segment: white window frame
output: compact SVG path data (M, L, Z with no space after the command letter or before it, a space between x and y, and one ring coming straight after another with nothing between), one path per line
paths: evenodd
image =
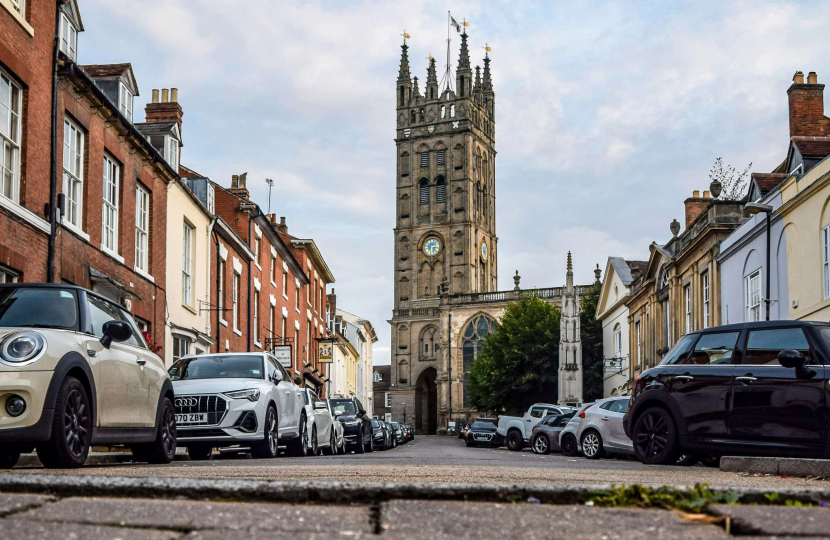
M0 284L9 283L17 283L20 277L20 273L7 267L0 265Z
M761 320L761 293L762 269L758 269L744 277L745 301L745 322L756 322ZM757 290L757 295L753 296L753 289Z
M619 324L614 330L613 343L614 341L614 354L615 358L622 358L622 328Z
M392 406L392 399L391 392L386 392L385 395L385 407L387 408L391 408Z
M640 366L641 370L644 368L642 356L641 326L641 322L636 322L635 325L636 336L637 354L637 362Z
M703 293L703 329L708 329L710 325L710 274L708 271L703 273L701 277Z
M133 105L134 97L132 93L122 81L119 85L119 109L123 116L125 116L131 123L133 120Z
M692 313L691 290L691 284L684 286L684 300L685 310L684 308L685 316L685 333L691 332L692 328Z
M77 61L77 47L78 31L67 15L65 13L61 13L61 19L59 28L60 42L60 50L72 60Z
M0 94L0 195L16 203L19 201L20 158L22 138L21 134L22 118L22 88L7 72L0 68L0 91L6 95Z
M166 151L166 159L168 163L174 171L178 172L179 168L179 140L169 134L167 137L166 135L167 140Z
M184 337L173 334L173 344L172 355L174 363L180 358L189 354L190 346L190 341Z
M217 307L219 315L219 320L222 325L228 326L224 316L224 270L225 262L220 257L217 273Z
M103 160L103 186L102 209L102 233L101 246L102 250L107 251L113 254L118 254L119 212L119 197L120 187L121 168L119 164L107 154L105 152Z
M822 255L823 277L823 298L826 299L830 298L830 225L826 225L822 230Z
M189 307L193 307L193 254L194 246L195 228L186 221L183 222L182 253L182 290L183 304Z
M271 303L269 313L269 337L273 340L274 332L275 316L276 310L275 306Z
M142 185L137 185L136 190L136 236L135 241L136 245L135 262L136 269L142 272L149 273L148 265L149 261L149 225L150 193Z
M259 320L258 311L260 294L258 290L254 290L254 299L252 312L253 322L253 340L256 346L262 347L260 342L258 326Z
M85 133L76 123L66 116L64 122L63 169L63 192L66 197L66 212L64 218L65 223L82 232L83 217L84 149Z
M271 256L271 260L270 273L269 278L271 283L275 288L276 286L276 281L275 283L276 273L276 264L277 262L276 257L272 252Z
M233 325L233 330L241 336L241 332L239 329L239 320L238 299L240 275L234 271L233 275L232 284L232 311L233 315L232 319Z
M283 297L287 300L288 300L288 291L287 287L288 279L288 270L284 267L283 269L282 288Z

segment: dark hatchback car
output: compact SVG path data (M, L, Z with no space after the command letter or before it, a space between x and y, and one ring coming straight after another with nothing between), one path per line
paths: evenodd
M471 425L466 434L465 442L467 447L484 446L488 446L499 447L503 445L503 441L501 437L497 432L497 419L480 418L475 420Z
M625 433L632 439L637 460L649 464L673 464L681 454L702 457L728 455L829 457L830 416L828 412L827 381L830 358L830 324L796 321L771 321L722 326L684 335L666 355L659 365L645 371L636 379L624 424Z
M372 440L372 446L374 450L387 450L387 441L389 440L388 429L385 423L376 419L371 419L371 423L373 431Z
M531 447L534 453L539 454L547 454L552 451L561 451L559 441L561 433L575 414L575 411L559 415L553 414L546 417L538 424L532 428L531 439Z
M329 400L333 412L336 418L343 426L346 451L354 450L358 454L373 450L372 442L373 430L370 418L359 400L355 398L333 398Z

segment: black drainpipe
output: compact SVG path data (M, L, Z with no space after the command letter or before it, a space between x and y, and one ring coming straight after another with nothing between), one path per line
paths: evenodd
M61 9L67 0L58 0L56 4L56 14L53 51L53 70L51 116L51 158L49 202L48 206L49 212L50 231L48 243L47 262L47 276L46 281L51 283L56 281L55 270L55 255L58 224L57 191L57 154L58 150L57 143L58 119L58 87L59 83L58 70L59 48L59 31L61 16Z
M252 352L252 288L253 284L252 273L252 261L248 260L248 287L247 310L247 351ZM249 235L248 239L249 245L249 250L251 247L251 241L253 230L253 222L254 216L249 215Z
M219 282L221 259L219 251L219 242L215 228L216 219L214 217L212 234L216 247L216 251L217 265L216 269L217 297L213 303L216 307L216 340L217 348L216 352L221 352L220 335L221 324L220 320L222 313L219 308L219 295L220 291Z

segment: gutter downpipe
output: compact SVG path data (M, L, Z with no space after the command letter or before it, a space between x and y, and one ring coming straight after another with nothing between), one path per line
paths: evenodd
M58 68L60 38L59 33L61 14L61 8L68 0L58 0L56 4L56 14L53 51L52 80L51 129L50 184L49 201L49 214L50 230L48 242L46 277L46 281L50 283L55 282L55 256L58 225L57 218L58 214L57 201L57 157L58 103L58 87L59 83Z
M252 269L251 260L249 260L247 264L248 270L248 287L247 310L247 352L251 352L252 348L251 318L252 314L252 287L253 283L252 276ZM253 220L255 216L251 216L249 212L249 236L248 240L249 244L249 250L251 247L251 239L253 231Z
M217 265L216 272L217 291L216 308L216 338L217 348L216 353L220 352L221 348L220 336L221 328L220 318L223 316L219 308L219 296L220 290L219 281L221 260L219 251L219 242L215 227L216 219L214 216L212 224L212 235L216 248Z

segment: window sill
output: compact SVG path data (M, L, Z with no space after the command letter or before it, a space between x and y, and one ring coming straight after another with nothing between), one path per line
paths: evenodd
M139 267L135 266L134 268L134 272L145 279L152 283L154 283L154 277L148 273L140 269Z
M25 19L13 6L10 0L0 0L0 6L4 7L10 13L12 17L30 36L34 37L34 29Z
M124 258L115 252L111 250L102 244L100 247L101 252L117 261L123 265L124 263Z
M75 235L79 237L88 243L90 242L90 238L88 234L83 231L70 222L63 218L62 217L61 222L63 227Z
M288 296L285 294L283 294L283 298L287 301L289 300Z
M259 348L262 349L262 343L258 341L254 341L254 345Z
M242 332L239 330L235 328L233 329L233 333L240 337L242 336Z
M220 324L226 327L228 326L228 322L225 320L220 318L219 323L220 321Z
M270 281L271 286L276 290L277 289L277 285L274 281Z
M262 272L262 268L260 264L259 263L255 263L256 268L261 272Z
M195 308L185 303L182 303L182 307L189 311L195 315L197 314Z
M0 207L7 209L11 213L22 219L42 232L49 234L51 230L50 223L26 208L3 196L0 196Z

